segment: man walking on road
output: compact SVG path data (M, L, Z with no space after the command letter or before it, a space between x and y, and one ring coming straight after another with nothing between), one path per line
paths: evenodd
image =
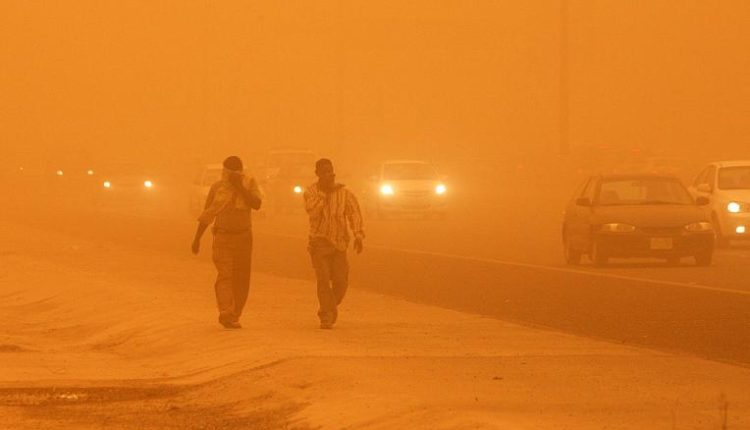
M338 307L347 292L349 267L346 253L350 239L348 227L350 227L355 237L354 249L358 255L362 252L364 235L363 222L359 205L355 195L342 185L335 182L335 174L332 162L327 159L321 159L316 162L317 182L306 188L304 195L304 201L310 224L308 249L316 274L319 305L318 315L320 320L320 329L331 329L338 318Z
M251 270L252 238L251 210L258 210L261 205L261 192L254 178L244 176L242 159L231 155L223 163L222 179L211 186L203 212L198 219L198 225L192 245L192 252L198 255L202 235L210 224L214 222L213 259L218 273L215 284L215 291L219 314L219 323L226 328L241 329L239 320L248 296Z

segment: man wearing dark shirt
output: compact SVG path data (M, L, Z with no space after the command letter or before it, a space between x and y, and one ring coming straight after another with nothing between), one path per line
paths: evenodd
M213 260L218 272L215 284L215 291L219 315L219 323L228 328L238 329L242 327L239 322L248 294L250 281L252 246L251 210L258 210L261 205L261 192L254 178L243 175L243 163L237 156L230 156L223 163L222 179L211 186L203 212L198 219L198 225L192 245L192 253L198 254L200 247L200 239L209 225L213 222Z

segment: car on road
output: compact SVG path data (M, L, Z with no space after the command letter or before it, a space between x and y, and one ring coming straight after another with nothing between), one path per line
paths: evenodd
M717 247L728 247L731 240L750 240L750 160L744 161L727 161L710 163L697 175L690 188L691 193L696 197L706 197L711 199L710 212L716 238Z
M276 170L273 176L267 178L265 188L268 195L268 209L276 213L303 213L303 194L307 185L316 179L313 173L313 166L306 164L291 164L281 166Z
M158 178L156 174L146 167L137 164L122 163L118 164L112 164L102 167L96 193L96 201L100 203L107 202L118 202L122 203L135 202L148 202L156 200L164 186L164 180Z
M579 264L583 255L587 255L596 266L606 265L610 258L662 258L676 265L682 257L694 257L698 265L711 265L714 247L714 232L710 218L705 208L709 203L709 199L705 197L694 198L680 181L674 176L651 174L609 174L589 177L575 192L565 211L562 228L562 235L565 259L568 264Z
M444 218L447 212L448 189L443 179L438 173L434 166L429 162L417 160L393 160L382 163L379 167L376 174L371 176L364 194L364 201L367 212L375 214L377 218L382 219L396 215L405 215L414 214L426 217L433 216Z
M276 149L268 152L265 158L265 163L262 169L261 182L265 191L265 199L264 206L274 213L303 213L303 194L306 186L315 181L314 168L317 157L312 151L301 149Z

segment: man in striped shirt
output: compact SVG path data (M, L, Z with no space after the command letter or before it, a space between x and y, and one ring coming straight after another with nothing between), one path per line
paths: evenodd
M305 208L309 216L310 227L308 248L316 274L319 305L318 315L321 329L330 329L337 320L338 307L347 292L349 267L346 253L350 239L349 227L354 235L354 249L357 254L362 253L364 236L362 216L358 202L354 194L342 185L335 182L335 175L332 162L327 159L317 160L315 172L319 180L305 189L304 198Z

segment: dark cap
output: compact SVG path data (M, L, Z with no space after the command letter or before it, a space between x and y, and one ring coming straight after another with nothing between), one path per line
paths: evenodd
M241 172L243 169L243 164L240 158L236 156L230 156L225 159L223 163L223 167L229 170Z

